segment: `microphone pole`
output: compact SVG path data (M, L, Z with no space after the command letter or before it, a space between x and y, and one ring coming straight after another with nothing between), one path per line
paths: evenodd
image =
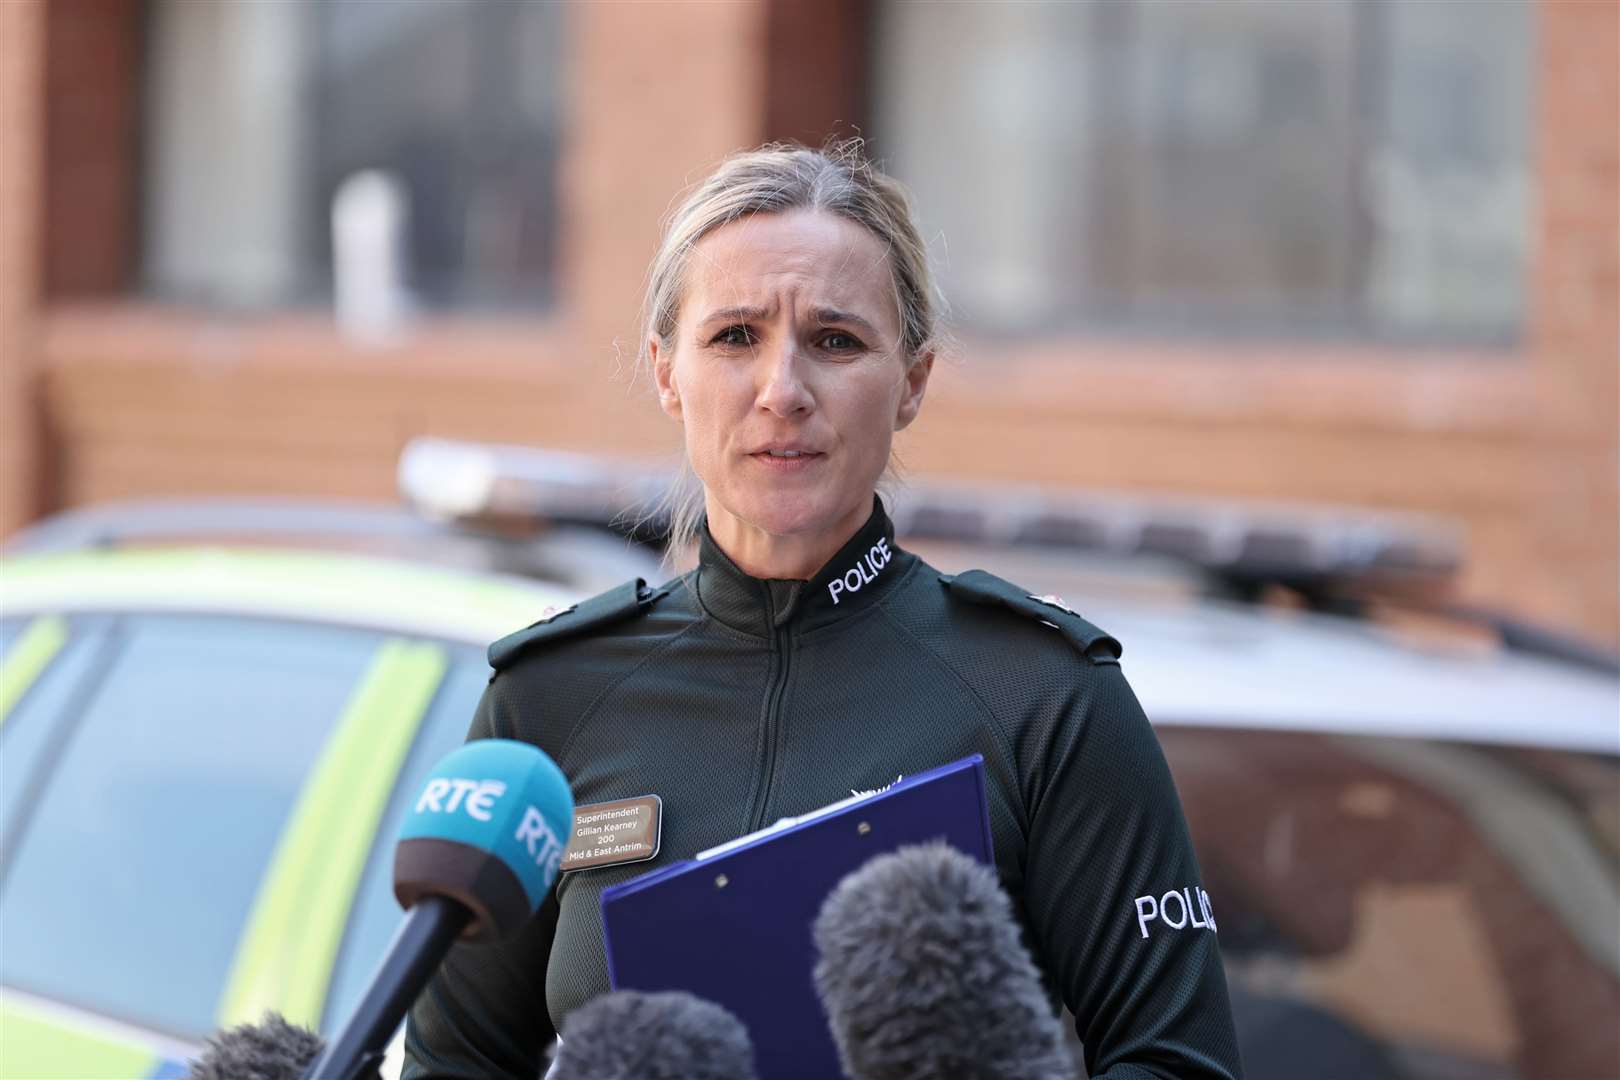
M408 910L368 991L343 1031L306 1075L313 1080L378 1080L387 1045L416 998L454 942L473 917L471 910L457 901L444 896L429 895ZM353 1066L342 1072L321 1072L321 1065L329 1060L335 1063L352 1062Z

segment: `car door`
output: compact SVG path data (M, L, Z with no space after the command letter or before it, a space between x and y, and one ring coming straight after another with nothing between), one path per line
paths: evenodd
M1613 1020L1620 1011L1620 757L1603 750L1302 731L1166 727L1159 732L1191 825L1220 938L1247 1077L1257 1080L1344 1076L1367 1080L1517 1080L1618 1075L1620 1043ZM1141 922L1143 935L1205 932L1166 917Z

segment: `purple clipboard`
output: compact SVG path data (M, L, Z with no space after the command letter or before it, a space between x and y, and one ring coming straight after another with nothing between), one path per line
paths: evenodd
M811 927L823 901L840 880L874 856L908 845L941 839L990 866L993 860L982 756L974 755L902 780L883 792L842 802L779 827L716 848L697 859L681 862L603 890L601 898L609 975L613 989L684 990L725 1006L748 1026L761 1080L822 1080L843 1076L812 978L815 957Z

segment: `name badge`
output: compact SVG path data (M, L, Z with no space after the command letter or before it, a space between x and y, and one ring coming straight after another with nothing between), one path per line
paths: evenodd
M657 856L661 843L662 802L657 794L575 807L572 834L560 864L563 872L645 861Z

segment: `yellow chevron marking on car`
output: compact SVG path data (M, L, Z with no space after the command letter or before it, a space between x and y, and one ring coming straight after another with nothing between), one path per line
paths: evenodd
M0 1077L4 1080L82 1080L86 1077L126 1077L135 1080L151 1075L162 1059L149 1048L109 1035L66 1024L46 1012L9 999L0 1003Z
M330 976L374 835L405 757L449 662L445 651L435 645L392 639L384 643L349 703L297 801L259 891L240 943L217 1019L221 1027L259 1020L266 1010L278 1011L292 1022L318 1028L321 1022Z
M4 723L11 710L69 639L66 621L57 617L42 617L33 620L18 640L14 642L0 668L0 726Z

